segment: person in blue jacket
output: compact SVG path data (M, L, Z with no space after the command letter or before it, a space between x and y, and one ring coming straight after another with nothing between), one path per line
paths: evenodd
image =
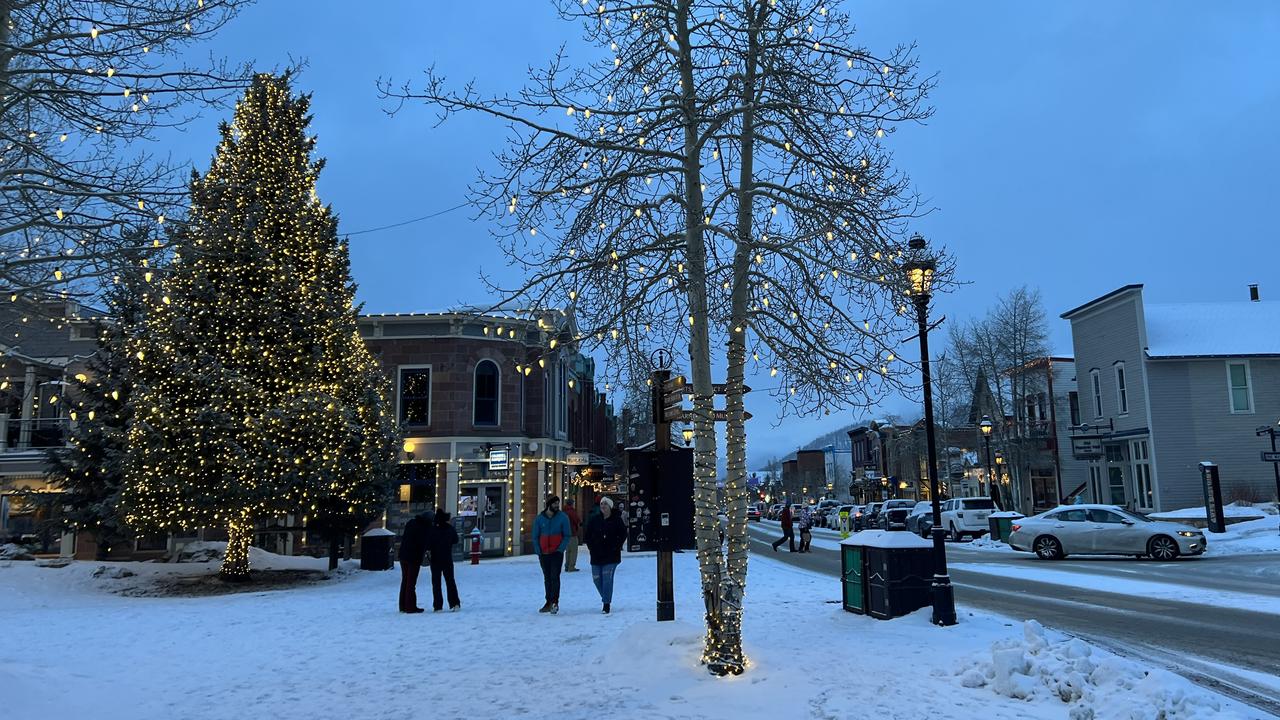
M560 590L560 576L565 551L568 545L571 532L569 519L560 509L560 499L553 495L547 498L544 511L535 518L532 531L532 539L535 551L538 555L544 579L545 603L538 612L554 614L558 613L558 605Z

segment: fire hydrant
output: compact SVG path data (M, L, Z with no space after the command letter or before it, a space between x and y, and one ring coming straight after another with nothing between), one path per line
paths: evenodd
M481 530L476 526L470 533L471 545L471 564L476 566L479 562L481 551Z

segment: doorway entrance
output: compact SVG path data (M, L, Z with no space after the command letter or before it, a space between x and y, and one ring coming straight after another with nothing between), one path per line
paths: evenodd
M1105 444L1108 483L1107 492L1108 496L1105 502L1122 507L1127 506L1128 500L1125 444Z
M505 555L508 502L505 482L467 484L459 488L457 518L461 520L460 533L460 542L464 547L464 554L469 552L470 544L469 534L473 528L479 527L481 532L481 546L482 554L500 556Z

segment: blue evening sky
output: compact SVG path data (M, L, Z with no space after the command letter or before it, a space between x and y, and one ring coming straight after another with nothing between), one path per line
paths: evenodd
M1147 301L1245 300L1247 283L1259 282L1264 301L1280 301L1276 213L1280 159L1280 4L1271 0L1043 3L1008 0L981 2L874 0L842 3L859 24L863 45L885 52L897 43L918 42L922 69L941 75L931 101L938 112L925 126L904 129L890 138L899 164L937 209L916 228L957 255L964 287L937 304L953 320L982 314L998 295L1023 283L1042 290L1055 351L1070 355L1070 334L1058 313L1127 283L1145 283ZM503 127L476 117L435 127L431 111L415 106L388 118L374 88L378 77L415 81L432 64L458 82L475 78L482 89L498 91L518 88L528 65L541 65L562 42L573 56L586 56L579 27L558 21L550 4L534 0L463 2L261 0L213 40L208 49L270 69L294 58L309 62L296 87L312 93L319 153L329 160L319 187L348 232L390 224L452 207L464 199L464 188L504 139ZM433 310L486 299L476 275L505 265L485 228L465 208L430 220L352 238L353 270L368 312ZM751 466L861 417L848 414L769 425L777 411L764 394L752 394ZM170 152L204 170L215 144L214 117L206 117L166 146ZM882 410L918 417L918 400L899 399Z

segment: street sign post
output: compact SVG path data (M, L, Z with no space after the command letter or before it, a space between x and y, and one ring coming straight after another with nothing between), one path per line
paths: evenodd
M1205 461L1199 464L1201 471L1207 519L1208 530L1217 533L1225 532L1226 523L1222 503L1222 496L1218 465L1212 462Z
M1269 452L1267 451L1262 451L1261 458L1263 462L1267 462L1280 463L1280 452L1274 451Z

